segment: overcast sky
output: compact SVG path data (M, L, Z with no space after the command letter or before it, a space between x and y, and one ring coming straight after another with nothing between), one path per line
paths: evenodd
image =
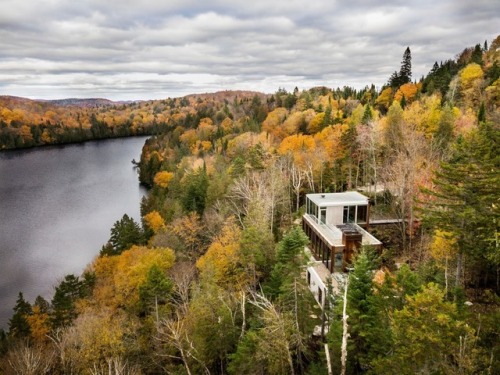
M271 93L281 87L291 91L296 85L300 90L320 85L331 87L348 85L360 88L372 83L380 87L394 70L399 70L403 52L408 45L412 50L413 78L418 78L429 71L434 61L452 58L467 46L492 41L500 32L500 8L498 0L386 0L382 1L358 0L204 0L3 0L0 15L0 94L49 99L72 97L102 97L115 100L154 99L230 89L253 90Z

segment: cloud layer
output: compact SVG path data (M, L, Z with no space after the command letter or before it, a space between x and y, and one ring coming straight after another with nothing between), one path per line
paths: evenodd
M495 28L500 22L500 10L493 0L400 1L389 0L380 5L368 0L335 1L319 0L232 1L224 0L195 1L191 0L144 0L140 2L128 0L81 0L77 2L66 0L4 0L0 20L0 94L25 96L33 98L102 97L119 100L163 98L226 89L240 89L273 92L282 87L290 90L297 86L302 89L318 85L333 87L348 85L360 88L372 83L381 86L393 71L398 69L404 49L409 45L412 51L413 75L416 79L429 71L435 61L451 58L465 47L492 40L499 31Z

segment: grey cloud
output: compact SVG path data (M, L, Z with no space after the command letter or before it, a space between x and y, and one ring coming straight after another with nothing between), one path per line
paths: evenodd
M382 5L369 1L353 0L346 3L339 1L309 0L274 1L254 0L250 6L240 1L216 0L202 2L191 0L100 1L28 0L21 3L7 0L8 10L0 15L0 93L26 96L61 97L68 93L74 96L104 96L113 99L162 97L224 89L250 89L271 92L279 88L306 88L316 85L362 87L373 82L380 87L393 71L398 69L404 48L408 45L412 48L414 77L418 78L430 69L434 61L452 57L466 46L494 38L499 19L499 11L489 1L477 0L471 10L467 1L387 1Z

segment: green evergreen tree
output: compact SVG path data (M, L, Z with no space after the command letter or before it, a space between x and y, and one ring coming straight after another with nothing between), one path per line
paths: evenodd
M390 273L386 273L382 285L376 287L379 306L384 312L385 318L391 316L395 310L399 310L403 308L408 298L421 290L422 283L417 273L413 272L407 264L403 264L397 271L395 275L391 275Z
M497 201L500 194L500 130L497 125L489 123L480 123L477 131L458 141L452 158L447 162L443 162L434 180L435 190L425 190L432 198L428 200L424 211L427 225L434 229L438 229L450 233L456 241L458 249L456 275L456 287L460 287L462 283L463 267L467 267L467 272L473 284L486 283L496 279L495 285L499 286L498 274L497 270L500 265L500 258L495 239L500 221L500 206ZM467 265L463 264L465 254L467 258Z
M47 301L40 295L36 297L36 298L33 306L37 306L39 309L40 313L49 313L50 309L50 305L48 301Z
M488 79L488 84L491 85L499 78L500 78L500 67L497 62L496 60L491 67L487 70L486 75L486 76L489 80Z
M244 266L247 267L249 273L253 274L256 283L267 278L271 271L275 261L275 246L272 233L265 224L263 225L258 225L261 223L247 223L244 228L241 234L240 245L240 249L244 262Z
M402 98L400 102L400 105L402 109L405 109L406 105L407 104L405 95L403 94Z
M65 276L64 280L56 287L54 296L51 302L52 310L50 317L53 328L67 326L76 318L77 314L75 303L77 300L89 295L93 281L92 277L88 276L81 280L74 275L70 274Z
M404 127L403 110L398 102L394 101L392 105L389 108L386 119L387 119L387 126L385 130L384 136L387 147L388 154L389 154L400 149L404 143L403 142L403 131L402 127Z
M154 313L158 315L158 309L162 306L166 305L173 289L173 283L158 266L154 266L149 269L146 280L143 284L139 286L139 302L140 308L143 313Z
M332 114L332 106L329 104L326 109L324 113L325 113L325 117L324 115L323 119L321 126L321 129L323 129L326 127L327 127L333 123Z
M264 163L263 165L264 155L264 150L262 145L260 142L253 146L251 147L248 153L248 159L250 164L253 169L257 169L260 170L264 169Z
M231 175L233 178L237 178L243 176L246 172L245 166L245 162L243 158L239 156L237 156L237 157L233 159L231 166Z
M454 120L454 116L453 109L451 105L445 105L442 110L442 113L439 121L438 128L436 132L436 140L441 151L444 156L447 150L449 145L453 138Z
M300 274L300 267L304 261L303 255L304 247L309 243L309 239L300 227L294 226L285 235L278 245L277 257L277 261L272 270L269 282L265 286L264 290L266 294L275 297L281 294Z
M478 122L485 122L486 120L486 114L484 102L481 102L481 104L478 113Z
M341 161L341 168L342 183L344 186L339 190L351 189L355 185L354 176L356 175L355 171L358 166L356 160L360 147L360 145L357 139L358 134L357 129L355 124L351 123L346 131L341 135L341 139L340 141L342 148L346 150L345 154Z
M409 47L408 46L403 55L403 58L399 75L400 79L400 85L411 82L412 72L411 56L411 52Z
M29 337L30 333L30 327L26 318L32 313L32 308L29 302L25 300L22 292L19 292L17 300L15 305L13 309L14 313L10 320L8 324L9 328L9 336L17 338L24 338Z
M373 273L374 263L366 250L359 254L354 263L354 270L349 276L349 285L347 295L347 313L349 316L349 332L350 336L348 340L348 365L353 373L358 373L368 370L371 366L371 361L379 355L381 355L387 350L389 343L389 332L386 327L387 322L383 320L379 302L378 296L374 294Z
M462 359L470 352L473 345L473 329L460 320L457 307L454 303L444 301L444 293L436 284L429 284L421 292L409 297L407 302L402 309L394 311L391 326L394 333L394 344L393 349L379 356L374 362L374 373L393 374L444 374L475 373L464 370L471 365Z
M0 329L0 357L3 357L4 354L7 353L9 347L9 343L8 336L4 329Z
M198 170L191 173L185 177L184 192L181 199L184 210L188 212L197 212L201 216L205 210L208 186L209 182L205 164L203 168L199 168Z
M394 89L398 89L403 84L411 82L412 72L411 56L411 52L408 46L403 55L403 58L401 63L401 67L399 72L394 72L389 79L388 85Z
M257 330L249 330L239 343L235 353L229 355L230 361L228 368L229 374L236 375L243 375L266 374L266 365L265 360L257 357L256 354L259 349L260 343L259 335ZM252 357L252 361L248 359Z
M116 221L111 230L111 235L107 244L101 249L100 256L111 256L120 254L134 245L141 245L144 241L144 232L136 221L125 213L120 221Z
M372 116L372 111L369 103L365 105L365 109L363 114L362 121L363 124L366 124L372 120L373 114Z
M399 73L396 71L394 71L390 77L388 82L388 86L389 86L396 90L401 86L401 79Z
M480 45L481 44L476 44L472 53L470 62L473 62L478 64L482 66L483 65L482 54L483 56L483 51Z

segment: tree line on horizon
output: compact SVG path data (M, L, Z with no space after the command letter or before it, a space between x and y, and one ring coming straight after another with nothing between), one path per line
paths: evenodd
M500 255L498 236L500 219L499 84L500 36L489 45L467 48L454 59L435 64L427 76L413 82L411 75L411 49L405 50L400 67L379 92L371 85L362 90L319 87L304 91L280 89L272 95L247 92L224 92L82 110L110 129L120 114L140 127L155 122L154 135L145 142L139 163L139 181L150 188L141 205L141 223L125 215L111 227L109 240L81 276L67 275L57 287L50 303L39 296L32 305L20 293L7 331L0 333L0 368L4 373L103 374L327 374L326 345L334 373L359 374L403 374L426 373L455 374L492 374L500 365L499 327ZM310 241L296 223L304 211L304 194L361 189L372 199L372 216L402 218L400 223L373 233L385 243L381 253L363 250L355 257L345 301L348 320L347 361L342 364L342 296L331 294L323 311L318 307L301 273L308 260L303 248ZM325 327L321 336L312 336L315 325ZM4 127L17 127L4 119ZM66 116L76 116L76 109Z

